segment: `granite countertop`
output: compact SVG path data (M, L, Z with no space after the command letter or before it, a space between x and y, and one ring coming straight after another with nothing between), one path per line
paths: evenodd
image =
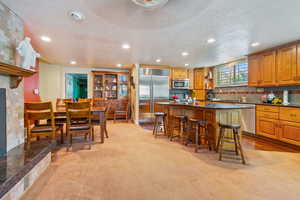
M255 107L254 105L250 105L234 104L223 104L205 103L191 103L193 104L184 103L166 102L157 102L156 104L164 105L181 106L185 106L199 108L214 109L218 110L231 109L254 109Z
M225 103L232 103L245 104L262 105L272 106L289 107L296 107L300 108L300 103L298 104L291 104L285 105L281 104L277 104L263 103L259 101L250 101L242 102L238 100L218 100L214 101L210 100L198 100L201 101L209 101L215 103L213 102L217 103L220 102L220 103L224 102Z

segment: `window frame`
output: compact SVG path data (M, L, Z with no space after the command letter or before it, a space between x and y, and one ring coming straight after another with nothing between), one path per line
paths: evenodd
M214 71L215 75L215 88L234 87L247 86L248 84L248 72L249 74L248 65L248 61L245 59L241 60L240 60L233 62L224 64L216 66L215 67ZM228 84L220 83L221 82L219 77L220 75L220 68L224 68L224 67L229 69L228 72L230 73L229 82ZM236 78L240 73L242 71L245 71L245 69L240 71L240 72L237 73L237 68L241 66L239 65L243 65L244 63L246 66L246 80L244 81L236 81Z

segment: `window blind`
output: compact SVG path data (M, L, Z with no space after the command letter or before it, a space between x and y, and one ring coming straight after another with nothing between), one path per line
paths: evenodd
M243 60L233 64L228 64L220 65L215 67L216 81L215 80L216 87L236 86L239 85L246 85L248 81L248 65L247 61Z

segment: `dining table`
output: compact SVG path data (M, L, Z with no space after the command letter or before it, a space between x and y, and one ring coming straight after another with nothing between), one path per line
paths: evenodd
M101 107L97 106L98 107L91 107L91 111L92 115L98 116L99 117L100 135L101 139L101 143L104 143L104 137L106 125L106 118L105 113L106 109L105 107ZM58 107L54 112L54 116L56 117L60 117L64 116L65 117L67 116L67 112L65 107Z

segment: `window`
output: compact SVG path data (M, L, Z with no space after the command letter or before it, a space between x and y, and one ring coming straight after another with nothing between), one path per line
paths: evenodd
M216 81L215 83L217 88L218 87L236 86L243 85L247 85L248 81L248 65L247 61L243 60L244 61L240 61L223 65L217 66L215 67Z

